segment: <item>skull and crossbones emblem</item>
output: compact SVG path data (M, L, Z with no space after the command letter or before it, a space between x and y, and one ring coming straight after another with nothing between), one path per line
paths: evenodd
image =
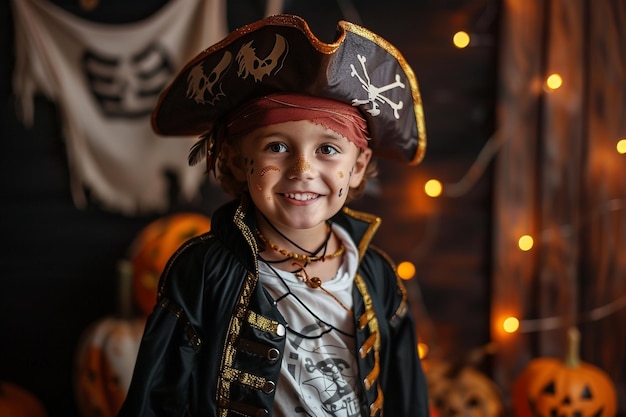
M357 55L363 71L363 78L358 72L353 64L350 64L351 72L352 77L357 77L361 83L363 88L367 93L367 99L353 99L351 103L355 106L371 103L371 108L367 112L374 116L378 116L381 112L379 103L385 103L393 109L393 113L396 119L400 118L399 112L403 107L403 101L396 102L381 94L394 88L405 88L405 84L402 83L400 75L396 73L395 81L389 84L378 87L372 84L369 74L365 65L367 58L361 55Z

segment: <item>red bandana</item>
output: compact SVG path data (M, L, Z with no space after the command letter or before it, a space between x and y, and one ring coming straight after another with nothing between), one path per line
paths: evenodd
M226 126L226 136L243 135L257 128L290 121L310 120L336 132L350 141L360 148L367 149L369 137L366 120L356 107L335 100L313 96L288 93L279 93L257 98L247 102L229 114Z

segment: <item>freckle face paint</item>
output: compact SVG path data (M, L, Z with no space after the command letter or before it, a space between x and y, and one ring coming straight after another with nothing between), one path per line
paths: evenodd
M338 177L340 178L344 178L344 174L343 171L339 171L338 173Z
M260 170L260 176L264 176L268 171L275 171L280 172L280 169L277 167L273 165L270 165L265 167Z
M342 188L339 190L338 197L342 197L343 193L343 188Z
M256 184L256 187L258 191L262 191L263 189L263 188L260 184Z
M250 170L250 174L251 176L254 172L254 160L250 160L249 164Z

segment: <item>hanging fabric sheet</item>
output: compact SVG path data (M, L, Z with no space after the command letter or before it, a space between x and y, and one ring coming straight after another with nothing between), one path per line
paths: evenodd
M187 164L187 154L196 137L164 138L153 133L150 124L150 114L161 91L184 63L208 45L218 41L227 34L225 0L172 0L149 18L130 24L109 25L96 23L81 19L44 0L12 0L15 21L16 61L13 82L19 116L27 127L33 124L33 96L40 92L58 105L68 157L72 195L76 207L84 208L87 204L85 189L107 209L130 215L168 210L168 171L175 175L183 197L190 199L197 195L203 176L203 167L190 168Z

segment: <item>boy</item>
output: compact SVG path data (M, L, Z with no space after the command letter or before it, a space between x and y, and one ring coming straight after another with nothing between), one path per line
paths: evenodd
M128 395L119 416L381 416L428 416L426 385L417 352L414 324L406 303L406 293L386 255L368 245L380 223L379 217L343 208L346 201L361 193L366 179L374 174L373 155L418 163L426 147L422 110L415 76L398 51L380 37L363 28L341 21L335 43L327 44L315 38L302 18L280 14L245 26L191 60L162 95L153 115L153 128L163 135L202 135L189 157L192 164L206 157L208 170L216 172L225 190L238 198L213 214L211 232L185 243L171 259L161 278L157 305L147 324Z

